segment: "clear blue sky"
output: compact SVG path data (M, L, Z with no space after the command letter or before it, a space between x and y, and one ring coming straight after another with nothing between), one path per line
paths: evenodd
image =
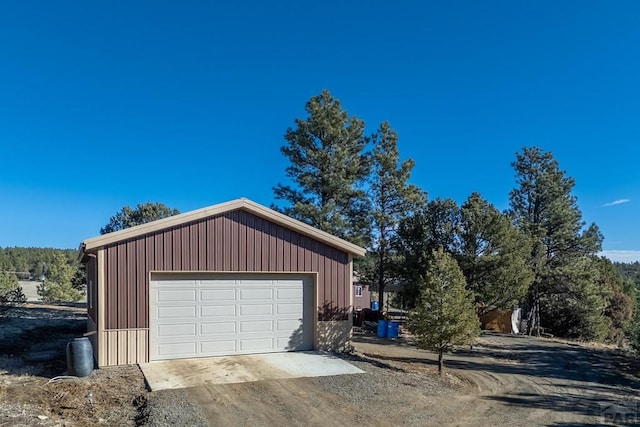
M508 207L508 194L515 184L511 163L523 146L537 145L554 154L563 169L576 180L575 193L586 222L597 222L605 236L605 251L640 251L640 143L640 1L580 1L314 2L162 2L4 2L0 7L0 139L2 166L0 170L0 246L76 247L81 240L93 236L124 205L155 201L186 211L244 196L268 206L273 201L272 186L285 179L286 160L279 152L285 130L304 114L305 101L327 87L346 109L366 122L369 133L386 119L398 131L401 154L417 161L412 180L434 197L449 197L461 203L474 190L502 209Z

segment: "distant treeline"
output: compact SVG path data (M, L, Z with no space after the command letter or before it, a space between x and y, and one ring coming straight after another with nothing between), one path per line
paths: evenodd
M36 247L10 247L4 248L0 247L0 271L15 272L20 280L36 279L42 274L43 270L47 271L47 267L54 259L57 254L62 254L70 265L78 267L77 254L77 250L71 249L40 248Z

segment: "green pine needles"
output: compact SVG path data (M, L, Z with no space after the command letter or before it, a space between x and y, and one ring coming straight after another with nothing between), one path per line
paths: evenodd
M407 326L414 336L415 343L418 348L430 350L437 352L439 361L438 368L440 374L443 370L443 354L455 345L470 344L479 334L479 322L474 306L474 298L472 292L466 289L464 276L457 263L452 256L440 249L433 253L433 262L423 278L422 290L416 306L410 314Z

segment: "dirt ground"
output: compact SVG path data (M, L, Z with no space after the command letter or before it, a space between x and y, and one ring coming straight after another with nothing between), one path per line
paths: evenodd
M153 392L146 391L143 377L137 365L100 369L85 379L54 379L67 371L64 350L68 339L82 335L86 327L85 309L81 306L48 306L32 304L15 311L8 317L0 317L0 426L29 425L53 426L126 425L174 426L179 425L303 425L307 426L348 425L549 425L562 426L619 424L638 425L639 366L636 360L615 349L599 346L519 336L484 334L472 348L463 348L446 357L447 374L438 377L435 355L418 350L404 342L381 340L369 335L355 336L353 353L340 356L363 370L364 374L266 381Z
M640 365L638 361L613 348L603 346L521 336L494 334L484 334L471 349L465 348L445 358L449 374L459 378L464 385L452 396L432 396L429 410L432 424L457 425L551 425L558 426L620 424L639 425L640 421L637 412L640 401L638 397ZM373 343L361 342L356 344L356 349L363 355L409 372L424 370L434 372L436 368L435 355L406 346L381 346Z
M141 371L135 366L98 370L86 378L57 378L67 373L66 354L66 344L72 338L81 337L86 330L86 309L83 304L58 305L30 304L11 310L7 315L0 317L0 426L40 425L45 426L61 425L80 426L134 424L139 414L138 408L144 404L146 392Z
M240 423L244 425L438 425L457 426L537 425L572 426L613 424L639 425L640 418L636 418L640 380L635 376L639 371L637 362L614 349L553 340L510 335L484 334L471 349L466 348L446 357L447 372L442 378L438 376L435 355L404 344L368 337L355 337L355 354L345 357L367 373L359 375L268 381L227 386L211 386L188 390L194 399L206 413L211 425L230 425Z

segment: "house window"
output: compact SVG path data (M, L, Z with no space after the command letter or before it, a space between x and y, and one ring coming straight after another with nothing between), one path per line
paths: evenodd
M355 287L355 297L362 297L362 286L359 285Z

